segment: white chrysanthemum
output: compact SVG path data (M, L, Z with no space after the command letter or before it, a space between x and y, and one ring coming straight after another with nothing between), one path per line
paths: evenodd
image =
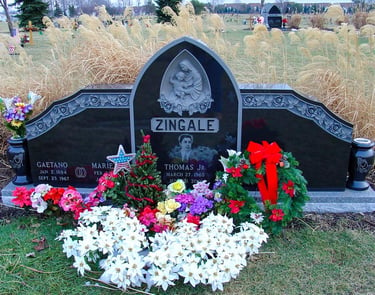
M178 274L174 272L173 272L171 267L166 267L162 269L156 268L154 268L150 269L151 279L156 286L161 286L165 292L167 290L168 286L173 285L171 286L175 285L173 281L178 279Z
M223 284L236 277L246 264L247 254L257 253L262 243L266 241L268 237L264 230L251 223L244 223L238 227L239 231L234 233L233 220L225 216L211 214L203 220L199 231L194 224L184 221L176 223L176 230L157 233L150 240L150 246L145 234L145 227L135 218L126 217L121 210L114 208L106 208L102 210L96 210L92 213L95 217L90 216L91 213L84 214L77 229L64 232L57 238L64 241L63 250L68 256L74 256L76 260L74 266L81 275L89 268L87 262L99 260L100 255L106 254L107 258L100 261L99 265L104 271L100 278L103 282L116 284L120 288L126 289L131 286L140 286L145 282L149 288L153 285L160 286L165 290L175 282L180 276L184 278L185 283L189 283L195 286L200 283L205 284L210 284L213 290L223 290ZM98 222L90 222L94 220L101 220Z
M263 214L261 213L257 213L253 212L250 214L250 218L257 224L261 224L263 222L264 218Z
M112 253L113 253L114 240L112 239L112 235L102 231L101 233L100 231L97 241L97 247L103 254Z
M84 256L74 256L75 263L74 261L73 265L76 269L77 267L77 271L81 276L85 276L84 275L85 270L91 270L90 266L86 263L85 258Z
M76 235L76 231L71 229L67 229L67 230L62 231L58 237L57 236L56 240L62 240Z
M66 254L67 258L78 255L77 251L78 241L74 240L73 240L69 237L68 237L64 240L63 247L63 252Z
M96 240L90 237L87 237L83 239L79 241L78 240L77 250L79 254L79 255L83 256L87 254L88 252L97 250L96 244Z
M180 276L184 277L184 284L189 283L194 287L198 284L199 284L201 279L198 273L199 273L198 266L196 263L190 263L189 264L185 264L182 266L182 270L179 273Z

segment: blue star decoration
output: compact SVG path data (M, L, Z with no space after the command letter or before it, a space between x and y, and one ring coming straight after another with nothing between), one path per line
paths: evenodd
M119 145L118 152L116 155L107 156L107 159L115 164L114 169L114 173L116 174L120 171L124 169L128 171L130 171L131 167L130 166L130 161L134 158L136 154L134 153L132 153L126 154L124 149L122 145Z

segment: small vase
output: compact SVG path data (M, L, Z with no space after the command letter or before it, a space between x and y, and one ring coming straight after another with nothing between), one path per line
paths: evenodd
M29 157L27 145L27 138L17 138L11 137L13 138L8 139L8 143L7 156L9 163L11 167L15 172L15 176L12 181L13 184L18 185L24 185L32 183L31 173L29 161Z
M357 138L353 140L352 145L350 156L349 167L349 175L347 183L347 188L355 190L365 190L369 188L369 184L366 180L366 176L371 169L374 163L374 142L368 139L364 138Z

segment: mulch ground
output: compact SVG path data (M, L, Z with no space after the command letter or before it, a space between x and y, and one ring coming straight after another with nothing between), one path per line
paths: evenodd
M375 234L375 212L368 212L364 213L326 213L322 214L312 213L306 213L303 218L297 219L291 223L289 227L292 229L296 229L307 226L314 230L336 230L348 229L368 231ZM0 221L10 222L11 219L26 215L35 214L24 210L5 206L0 202ZM13 176L13 173L8 164L5 158L0 156L0 189L7 185ZM368 180L373 189L375 190L375 168L368 174Z

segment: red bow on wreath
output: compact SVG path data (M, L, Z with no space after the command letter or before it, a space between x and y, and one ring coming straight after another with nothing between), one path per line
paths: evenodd
M256 174L256 177L259 179L258 186L261 196L264 205L266 201L270 201L271 204L277 204L278 194L278 186L277 165L280 161L282 157L281 148L274 142L270 144L266 141L263 141L262 144L257 143L253 142L249 142L247 149L249 153L249 159L252 164L254 164L257 171L261 167L263 162L265 162L265 175L260 174Z

